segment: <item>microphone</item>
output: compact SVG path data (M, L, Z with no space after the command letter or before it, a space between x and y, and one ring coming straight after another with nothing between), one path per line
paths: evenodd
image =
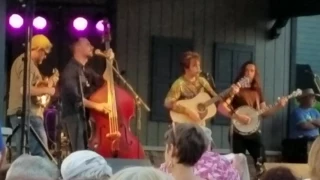
M100 56L106 58L108 58L106 54L99 49L96 49L94 52L95 55Z
M213 78L210 73L201 71L199 74L201 76L205 78L210 84L215 91L216 87L216 86L214 82Z

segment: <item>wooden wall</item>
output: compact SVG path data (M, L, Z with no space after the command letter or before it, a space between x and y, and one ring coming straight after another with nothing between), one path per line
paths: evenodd
M251 45L255 46L256 57L255 60L259 66L264 89L264 93L268 103L272 103L277 97L288 93L289 83L289 64L290 42L290 23L283 29L280 37L275 40L269 40L265 38L266 30L271 27L273 22L267 19L268 13L268 0L244 0L240 1L232 0L117 0L117 10L116 51L121 69L127 69L127 79L142 98L150 105L149 99L150 89L148 69L150 62L150 42L151 36L162 36L169 37L190 38L194 40L195 44L195 50L199 52L203 57L203 67L204 71L211 71L213 55L213 46L215 42L224 43L233 43ZM268 150L279 150L281 141L286 136L286 130L287 110L285 109L275 116L264 121L262 129L264 142ZM149 121L148 113L142 109L141 130L139 136L144 145L153 146L163 146L163 135L168 126L168 123L155 122ZM209 126L213 132L213 137L218 147L226 149L229 147L228 142L228 126L219 126L214 124ZM136 133L137 121L132 123L132 130Z

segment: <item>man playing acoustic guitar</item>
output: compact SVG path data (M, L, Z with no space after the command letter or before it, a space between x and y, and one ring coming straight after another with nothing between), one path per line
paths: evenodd
M188 51L182 54L182 57L180 63L182 69L183 67L184 74L177 79L172 85L165 99L164 106L169 109L178 113L184 114L194 121L193 123L200 125L204 125L199 115L187 107L177 104L177 101L184 99L191 99L199 94L199 93L204 92L208 93L212 98L218 95L212 88L207 80L199 75L201 71L200 64L201 58L199 54L195 52ZM232 86L232 93L235 93L234 89L238 90L239 89Z

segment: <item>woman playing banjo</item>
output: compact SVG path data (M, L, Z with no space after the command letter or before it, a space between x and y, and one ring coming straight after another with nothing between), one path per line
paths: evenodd
M219 105L219 109L220 113L227 117L231 119L236 119L238 122L249 126L252 120L249 116L243 114L235 113L233 111L242 106L249 106L257 110L266 108L266 104L263 97L259 74L257 67L252 61L248 61L241 66L240 72L235 80L236 83L240 78L244 77L248 77L251 81L251 87L247 88L241 88L237 94L229 98L224 102ZM256 131L255 131L245 135L236 129L231 124L230 135L230 142L233 153L241 153L245 154L247 149L254 160L256 167L258 171L258 174L262 173L262 165L265 160L265 151L263 145L261 141L261 133L258 127ZM287 102L287 98L281 98L276 106L266 111L262 114L262 118L272 114L277 110L284 106Z

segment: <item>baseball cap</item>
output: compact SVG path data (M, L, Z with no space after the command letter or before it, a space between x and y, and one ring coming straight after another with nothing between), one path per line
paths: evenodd
M53 45L52 44L49 39L45 36L41 34L37 34L39 35L34 35L31 40L31 49L33 50L42 49L47 53L49 53L50 52Z
M81 174L81 173L86 172L86 174L94 174L94 172L99 172L99 174L105 174L109 176L113 175L112 174L112 169L108 164L106 160L100 155L93 151L87 150L80 150L82 151L78 151L71 153L67 158L66 157L62 163L61 168L61 174L64 180L67 180L75 178Z

